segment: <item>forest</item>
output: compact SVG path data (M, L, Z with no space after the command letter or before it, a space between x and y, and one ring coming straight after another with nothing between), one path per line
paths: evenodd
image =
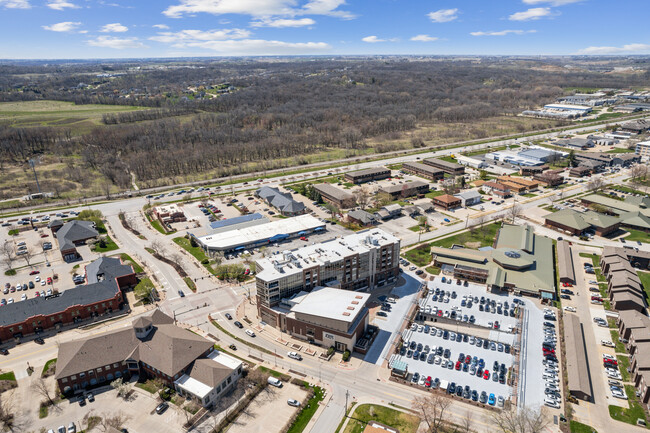
M59 162L75 157L70 169L99 173L117 189L129 189L133 176L144 186L211 176L221 176L308 163L308 156L330 151L341 157L392 149L382 144L402 140L409 147L428 146L446 140L488 137L494 132L485 128L487 120L498 126L522 111L551 101L575 87L604 88L630 88L644 85L650 77L646 64L639 73L623 74L563 67L569 61L496 58L469 59L401 58L317 58L136 62L0 65L0 102L54 100L86 104L130 105L152 109L102 115L102 122L89 132L79 133L62 125L54 127L14 127L0 122L0 166L22 166L31 158L56 157ZM562 125L557 121L543 121L517 124L514 132ZM428 128L438 135L417 135Z

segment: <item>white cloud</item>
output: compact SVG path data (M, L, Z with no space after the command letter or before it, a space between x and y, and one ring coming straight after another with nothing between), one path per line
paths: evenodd
M553 15L551 9L547 7L531 8L525 11L515 13L509 16L509 19L515 21L524 21L535 20Z
M107 33L120 33L127 32L129 28L119 23L111 23L103 26L100 30L100 32Z
M227 55L285 55L308 54L316 54L330 51L332 47L328 44L323 42L313 42L295 43L271 40L245 39L239 40L209 41L188 43L187 47L193 47L207 49L220 54Z
M603 55L610 54L633 53L646 53L650 52L650 44L632 43L634 44L627 44L619 47L605 46L592 46L578 51L578 54L588 54Z
M60 32L71 32L76 30L81 24L81 22L61 22L59 23L53 24L49 26L42 26L42 28L49 31Z
M523 3L528 5L545 4L543 3L549 4L552 6L561 6L565 5L579 2L584 0L523 0Z
M1 6L8 9L30 9L31 5L28 0L0 0L0 6Z
M457 19L458 9L454 8L455 9L442 9L437 11L431 12L427 15L433 22L441 23L453 21L453 20Z
M436 37L432 37L428 35L424 34L421 34L410 38L411 41L427 42L431 42L436 41L440 38Z
M369 43L375 43L382 42L386 42L386 39L381 39L374 35L370 35L372 36L369 36L362 38L362 41Z
M519 35L527 34L532 33L536 33L536 30L504 30L500 31L490 31L486 32L482 31L473 32L469 33L473 36L505 36L510 34Z
M97 47L118 49L137 48L143 48L147 46L138 41L136 37L130 38L122 38L110 36L100 36L95 39L87 40L88 45Z
M212 30L208 31L196 30L184 30L177 32L161 32L156 36L150 37L149 40L165 43L169 43L178 48L182 47L193 46L190 44L211 41L223 41L241 39L247 38L251 35L250 31L243 29L223 29L221 30Z
M168 26L164 24L156 24L151 27L153 27L158 29L165 30L169 29L169 26Z
M299 15L324 15L335 16L347 19L354 18L354 15L349 12L337 9L345 4L345 0L311 0L301 7L296 7L296 0L179 0L178 4L170 6L162 12L165 16L175 18L200 13L207 13L215 15L230 14L239 14L257 17L293 17Z
M81 7L74 4L65 0L49 0L48 4L47 2L47 7L54 10L62 11L67 8L72 9L77 9Z
M292 19L285 19L280 18L276 19L264 19L257 21L251 22L251 26L256 27L271 27L275 28L296 27L300 27L309 26L315 24L314 20L310 18Z

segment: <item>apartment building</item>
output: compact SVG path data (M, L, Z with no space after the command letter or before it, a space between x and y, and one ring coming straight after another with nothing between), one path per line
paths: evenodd
M428 165L441 170L445 173L452 175L463 175L465 172L465 167L459 164L438 159L430 158L423 160L424 164Z
M380 229L371 229L322 243L307 246L256 261L257 272L256 278L258 307L263 318L263 310L278 305L280 301L302 291L309 292L318 286L324 286L350 290L372 289L394 281L399 273L399 261L400 239Z

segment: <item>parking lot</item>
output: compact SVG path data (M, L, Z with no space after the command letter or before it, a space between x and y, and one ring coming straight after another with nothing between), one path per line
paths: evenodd
M457 284L459 280L446 277L437 277L428 283L429 293L427 297L420 302L421 315L430 320L437 318L449 319L464 323L468 323L478 326L510 332L516 329L519 323L519 306L506 294L501 294L486 293L486 287L470 283Z
M466 339L452 341L452 336L456 336L456 333L448 331L439 336L441 329L437 329L436 336L432 335L432 331L425 333L422 325L417 326L417 331L409 330L404 332L404 342L408 341L409 345L405 355L400 355L399 359L408 364L408 371L413 374L418 373L420 377L438 378L464 387L469 386L471 390L476 390L479 395L484 391L489 395L501 396L507 400L512 393L512 388L507 385L508 371L512 366L514 359L512 353L505 352L503 343L489 341L487 349L484 342L480 348L476 345L484 340L478 340L468 335ZM415 359L413 355L409 358L408 353L414 345L416 351L420 343L426 354L426 360ZM495 383L494 366L495 361L499 363L499 371L503 363L505 368L503 371L504 383L500 383L498 374ZM438 350L435 356L431 356L434 347ZM463 362L459 361L461 355L463 355ZM471 362L466 362L469 355ZM428 345L430 352L425 351Z

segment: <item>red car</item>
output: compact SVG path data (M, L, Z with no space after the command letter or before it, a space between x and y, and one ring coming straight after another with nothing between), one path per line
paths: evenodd
M301 241L306 241L308 240L307 237L303 236L301 237L300 238Z
M438 310L437 315L438 317L442 317L443 313L442 310Z
M607 359L603 359L603 363L612 365L617 366L618 364L616 360Z
M52 284L52 279L51 277L47 277L47 284Z
M44 238L49 236L48 234L44 233L39 236L42 238Z
M432 379L429 375L425 381L425 385L426 387L430 387L432 382Z
M36 270L34 270L30 272L30 275L36 275L40 273L40 271Z
M250 273L250 269L246 269L244 273L244 275L249 275Z
M483 374L483 379L488 380L490 376L490 374L489 370L485 370Z
M460 370L461 368L461 362L459 361L457 361L455 367L456 370Z
M555 350L553 349L543 348L544 355L545 354L549 354L547 353L554 354L555 354Z
M469 364L470 363L472 358L470 357L472 356L467 355L464 362L467 364Z

